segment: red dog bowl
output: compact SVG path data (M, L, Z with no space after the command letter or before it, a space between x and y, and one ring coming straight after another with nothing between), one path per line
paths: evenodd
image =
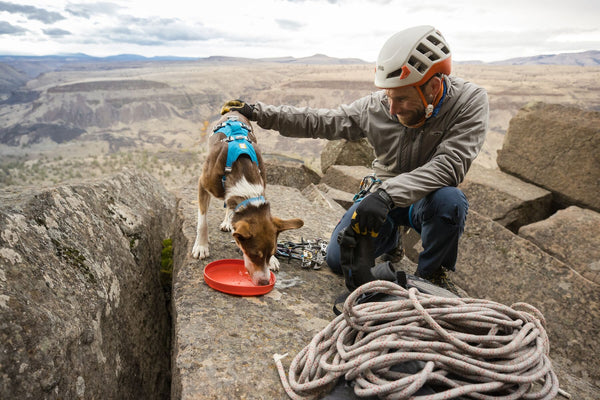
M254 296L266 294L273 289L276 279L275 275L270 271L270 278L269 285L259 286L255 285L252 281L249 274L245 268L243 260L235 259L224 259L210 262L204 269L204 280L209 286L219 291L230 294L244 296Z

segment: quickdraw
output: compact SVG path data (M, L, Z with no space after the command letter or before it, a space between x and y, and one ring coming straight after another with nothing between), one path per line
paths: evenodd
M322 239L310 240L305 241L302 237L300 244L289 241L282 241L277 243L277 249L275 255L278 258L287 258L288 262L292 259L301 260L301 267L306 269L311 268L315 270L319 270L325 260L328 242Z

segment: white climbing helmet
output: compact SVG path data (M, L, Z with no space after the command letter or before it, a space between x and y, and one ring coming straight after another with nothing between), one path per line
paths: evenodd
M425 25L413 27L402 31L395 34L386 41L381 50L377 59L375 75L375 86L386 89L407 86L420 86L437 73L450 74L451 70L451 53L449 47L441 33L433 27Z

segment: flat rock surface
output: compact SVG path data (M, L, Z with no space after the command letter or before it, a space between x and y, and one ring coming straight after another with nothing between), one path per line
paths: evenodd
M280 382L272 356L276 353L289 355L283 362L288 366L292 359L334 316L332 309L335 298L345 290L342 278L331 273L326 266L322 270L302 269L298 261L287 262L282 260L274 289L266 295L255 297L242 297L221 293L209 287L203 280L203 269L211 261L226 258L241 258L241 253L231 241L231 234L219 231L218 227L224 215L222 202L212 199L209 215L209 237L211 248L211 257L205 260L196 260L189 255L195 236L196 213L195 182L178 193L182 197L179 211L184 217L183 234L188 243L186 254L181 254L183 262L175 273L173 293L175 313L175 345L173 359L174 378L171 398L196 399L285 399L286 395ZM293 240L322 238L327 239L341 215L323 207L315 207L295 189L282 186L268 186L267 197L270 201L273 215L283 218L301 217L306 225L298 230L283 232L279 238Z

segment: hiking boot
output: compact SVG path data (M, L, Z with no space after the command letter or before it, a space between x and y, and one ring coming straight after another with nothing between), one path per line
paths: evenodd
M445 268L441 268L438 272L430 276L426 277L419 274L418 269L415 273L415 276L425 279L437 286L438 286L451 292L460 297L459 291L456 285L452 281L446 272Z

